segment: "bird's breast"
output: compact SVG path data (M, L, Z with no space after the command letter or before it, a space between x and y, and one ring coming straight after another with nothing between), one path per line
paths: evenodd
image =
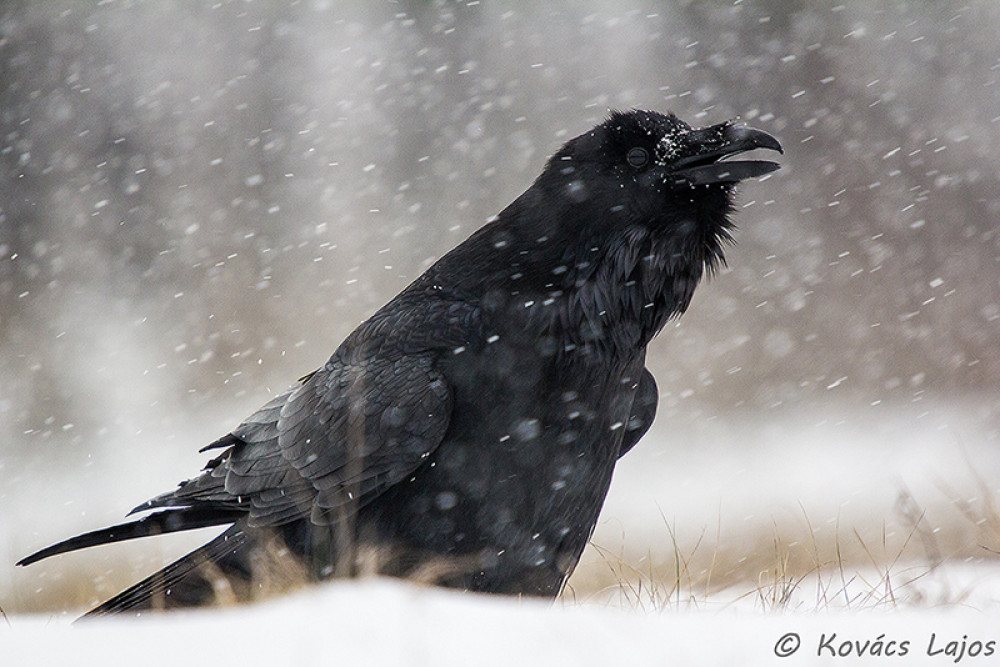
M556 589L577 561L594 526L609 486L642 365L639 361L634 381L626 365L597 363L595 359L541 354L520 335L500 336L480 349L467 349L441 360L440 368L453 392L452 420L443 442L411 479L393 491L391 529L396 537L434 553L488 555L481 577L512 567L547 573L539 580ZM536 582L532 576L512 579Z

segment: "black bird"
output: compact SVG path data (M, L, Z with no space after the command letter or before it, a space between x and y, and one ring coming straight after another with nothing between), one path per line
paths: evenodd
M219 583L237 599L251 599L275 568L296 572L308 581L371 571L475 591L555 597L575 566L596 523L617 459L631 449L650 426L657 404L657 386L644 364L647 345L669 319L684 312L701 277L723 261L723 246L730 241L733 184L778 169L774 161L730 161L731 156L758 148L782 151L779 142L767 133L728 122L697 130L672 115L637 110L611 113L607 120L559 148L532 186L486 225L436 263L352 333L325 363L204 450L221 450L200 475L132 510L153 512L142 519L78 536L28 556L19 565L88 546L209 526L229 526L220 536L92 610L88 615L209 603Z

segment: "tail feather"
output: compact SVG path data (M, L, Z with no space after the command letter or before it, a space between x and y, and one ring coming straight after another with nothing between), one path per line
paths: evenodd
M239 526L233 526L213 540L115 596L82 616L79 620L89 619L124 612L161 608L184 607L210 603L215 596L215 578L211 576L213 572L224 576L231 582L234 576L248 578L243 547L247 544L248 538Z
M190 530L206 527L232 524L246 515L245 511L213 508L185 508L178 510L168 510L155 513L137 521L121 524L79 535L41 550L20 560L17 565L26 566L52 556L93 546L167 533Z

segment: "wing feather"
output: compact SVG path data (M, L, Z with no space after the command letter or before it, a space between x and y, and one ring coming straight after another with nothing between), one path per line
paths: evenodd
M328 522L332 512L352 502L360 506L412 474L443 440L449 424L452 406L451 390L434 364L441 352L468 343L475 336L479 310L468 304L443 300L414 312L403 309L375 316L351 335L323 367L301 379L296 386L265 404L227 435L205 449L226 448L206 466L205 472L135 509L139 511L160 507L185 508L211 502L215 506L247 510L249 526L274 526L311 516L315 521Z

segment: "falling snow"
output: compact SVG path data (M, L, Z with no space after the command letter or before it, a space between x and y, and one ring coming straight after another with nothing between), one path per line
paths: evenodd
M669 110L702 126L734 118L779 136L786 150L781 171L741 189L736 246L727 251L728 266L697 291L688 313L653 341L647 360L660 388L655 428L623 462L591 550L567 594L585 597L607 585L608 553L621 554L638 571L669 567L678 549L698 567L753 591L761 571L774 565L774 544L841 548L840 538L901 546L908 566L921 567L943 553L978 564L1000 550L988 513L964 512L997 503L1000 429L1000 171L1000 63L996 50L997 3L894 3L877 12L860 0L772 13L756 2L665 4L654 13L607 1L575 6L479 3L78 3L66 1L5 4L0 10L0 515L0 606L9 614L84 607L191 545L183 540L115 548L15 571L11 562L67 534L117 522L123 510L189 476L203 461L195 451L318 363L363 319L527 188L553 150L618 107ZM534 440L540 425L527 419L506 439ZM849 567L869 567L870 555L851 541ZM718 553L702 545L720 528ZM929 511L907 514L906 497ZM434 502L446 510L454 500L443 493Z

